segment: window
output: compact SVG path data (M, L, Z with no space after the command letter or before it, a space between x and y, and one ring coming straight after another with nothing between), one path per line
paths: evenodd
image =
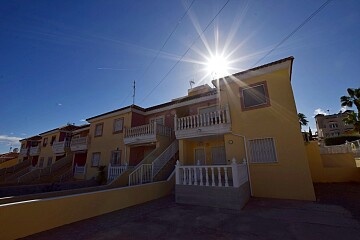
M249 110L264 107L270 106L270 104L267 87L266 82L260 82L262 83L252 84L254 85L249 85L249 87L244 88L240 88L240 92L241 104L243 110Z
M103 123L98 123L100 124L96 124L95 129L95 135L94 135L95 137L102 136L103 132Z
M115 150L117 151L112 151L111 156L111 161L110 161L112 165L120 165L121 163L121 151L119 150Z
M44 157L41 157L40 160L39 164L39 168L42 168L44 163Z
M329 128L338 128L338 124L336 123L329 123Z
M46 147L48 142L48 138L47 137L43 139L43 147Z
M95 167L99 166L100 162L100 156L101 156L100 152L96 152L92 154L92 166Z
M161 117L157 117L150 119L150 123L153 124L155 121L157 124L164 125L164 116L159 116Z
M113 129L113 133L119 133L123 131L123 126L124 118L118 118L120 119L116 119L114 120Z
M52 146L56 139L56 136L52 136L50 144Z
M249 144L250 160L251 163L276 163L277 161L276 151L275 146L274 139L272 138L265 138L261 139L257 139L249 140Z
M51 166L52 164L52 157L48 157L47 166Z

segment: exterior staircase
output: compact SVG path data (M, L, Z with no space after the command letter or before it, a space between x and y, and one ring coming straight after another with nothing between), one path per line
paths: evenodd
M0 183L8 183L17 182L17 178L31 171L31 161L29 160L24 160L24 161L15 165L11 167L0 169Z
M68 154L68 155L52 164L53 165L40 169L36 169L18 178L18 183L37 183L52 182L60 181L64 178L58 176L60 176L65 173L68 175L70 174L68 173L71 168L73 156L72 154Z
M161 177L153 178L159 175L159 173L166 174L161 170L169 164L169 161L173 160L173 159L178 152L179 148L178 144L178 140L174 140L171 144L166 147L165 150L160 151L156 149L145 158L136 166L134 170L129 176L129 186L133 185L137 185L154 181L155 180Z

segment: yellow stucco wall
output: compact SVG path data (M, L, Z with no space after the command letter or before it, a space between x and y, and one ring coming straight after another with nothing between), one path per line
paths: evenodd
M305 145L309 161L309 164L313 181L314 182L326 183L333 182L360 182L360 168L356 166L356 163L354 158L351 154L347 153L337 154L320 154L320 150L317 142L310 142Z
M60 226L114 211L139 204L165 196L171 193L174 185L174 177L172 180L136 186L107 190L96 192L46 199L22 202L12 204L0 205L0 231L2 240L15 239Z
M19 159L18 158L14 158L14 159L9 160L0 164L0 169L10 167L15 165L19 163Z
M224 138L221 134L220 136L210 138L206 138L187 140L179 140L179 149L181 149L179 156L179 159L182 165L196 165L195 158L195 149L204 149L205 155L205 165L210 165L213 163L212 159L212 155L211 151L212 147L215 147L224 146Z
M89 134L91 137L90 143L87 155L87 164L86 179L90 179L97 176L98 172L98 167L91 167L92 154L96 152L100 152L101 154L100 165L104 165L108 166L110 162L111 158L111 152L117 150L121 150L121 160L122 164L128 163L129 161L130 148L125 146L123 140L124 134L124 130L120 133L113 133L113 128L114 120L120 118L124 118L123 128L131 128L131 113L125 113L103 119L91 121L90 126L90 130ZM103 123L103 132L102 136L98 137L94 137L95 129L96 124L100 124L98 123Z
M278 163L269 164L260 163L256 164L249 164L253 196L290 199L311 200L315 200L315 196L306 154L298 121L296 108L290 81L289 73L290 69L286 68L262 75L243 79L235 79L235 81L225 81L225 84L221 85L220 100L222 106L229 105L231 115L232 127L232 133L245 136L247 141L252 139L269 137L274 139L275 144ZM243 111L241 107L239 88L248 85L266 81L270 100L270 106L251 110ZM240 136L236 136L228 133L225 137L226 150L227 158L235 157L239 162L245 157L244 144L244 139ZM232 140L234 143L229 146L228 140Z

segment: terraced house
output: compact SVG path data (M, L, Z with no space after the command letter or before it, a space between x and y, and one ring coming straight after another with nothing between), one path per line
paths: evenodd
M120 183L116 186L130 186L159 181L167 179L174 174L176 182L175 189L177 202L240 209L250 196L308 200L315 199L306 153L298 123L296 108L291 86L291 78L293 58L290 57L213 81L213 87L206 84L188 90L188 95L146 109L136 105L129 106L88 118L89 124L81 126L69 125L51 130L21 141L20 161L32 165L25 171L16 175L18 182L33 181L38 178L48 181L72 179L94 179L99 177L99 166L105 170L108 184Z

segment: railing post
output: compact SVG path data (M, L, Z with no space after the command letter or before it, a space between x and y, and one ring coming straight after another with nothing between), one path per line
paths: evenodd
M230 123L230 119L231 121L230 116L229 106L227 103L225 108L226 114L226 123Z
M179 171L180 164L179 160L176 161L175 170L175 174L176 184L179 185L180 183L180 169Z
M233 187L237 188L240 187L239 180L239 178L238 165L237 165L235 157L232 160L231 168L232 168L233 183Z

